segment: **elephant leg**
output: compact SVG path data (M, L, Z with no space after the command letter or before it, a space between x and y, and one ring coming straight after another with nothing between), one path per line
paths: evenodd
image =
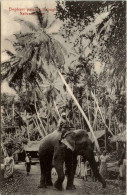
M63 169L63 163L58 162L60 163L57 164L56 162L54 166L58 175L58 178L54 185L58 190L62 190L62 184L64 180L65 177Z
M46 167L46 184L47 184L47 186L52 186L54 184L52 183L52 179L51 179L51 171L52 171L52 161L51 162L49 165L47 165L47 167ZM52 159L51 159L52 160Z
M64 173L63 166L65 159L65 146L62 144L58 144L54 149L54 154L53 161L54 167L56 170L58 177L58 178L54 185L58 190L62 190L62 184L64 180L65 176Z
M67 149L66 153L65 162L66 169L67 179L67 185L66 189L69 190L76 189L73 183L74 179L75 172L77 163L77 161L76 157L71 150Z
M104 189L106 187L106 183L103 177L100 175L98 167L94 159L90 159L92 160L89 160L90 165L93 172L93 174L96 180L97 178L98 180L98 181L102 183Z
M76 173L77 161L77 155L74 154L73 157L73 172L75 176Z
M47 187L46 184L46 169L45 162L44 161L40 161L41 175L40 181L40 185L37 187L42 188L46 188Z

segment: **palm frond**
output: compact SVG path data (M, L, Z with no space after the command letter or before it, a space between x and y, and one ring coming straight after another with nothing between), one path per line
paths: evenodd
M37 19L39 27L42 28L43 28L43 18L42 13L39 7L34 7L38 10L37 11L30 14L34 14L36 16L38 20Z
M40 55L43 63L43 61L45 61L49 63L50 59L51 59L49 51L49 47L48 43L43 42L41 45L40 50Z
M19 55L21 56L21 60L19 64L19 68L20 67L24 64L31 60L32 60L32 59L34 55L35 51L33 47L28 46L19 51Z
M5 80L8 76L10 71L11 70L5 70L7 71L2 71L1 74L1 81Z
M55 25L56 19L55 19L51 22L52 23L48 25L47 28L48 29L52 27L53 25L54 23ZM57 34L56 32L55 34Z
M45 69L44 69L43 64L40 65L38 66L38 70L47 79L48 78L48 75ZM37 63L38 64L38 63ZM40 74L39 75L40 75ZM41 76L40 76L41 77ZM42 80L43 80L43 79Z
M38 29L38 27L34 24L32 22L19 19L16 19L15 21L23 25L27 25L26 26L30 28L28 29L31 29L33 31L37 31Z
M9 67L10 69L10 61L7 61L1 64L1 71L4 71L8 69Z
M109 14L107 17L103 19L103 20L97 27L97 32L98 34L101 30L102 31L103 28L110 18Z
M48 23L48 11L45 7L45 12L43 16L43 28L45 29L47 27Z
M55 40L54 39L54 43L55 41L59 49L61 49L62 52L63 50L63 54L68 55L68 53L66 49L59 41Z
M54 61L57 66L61 66L65 64L65 61L63 53L60 47L59 46L58 42L57 41L52 39L52 42L49 43L49 51L51 55L52 60Z
M15 56L11 51L7 50L4 51L10 56L13 57Z
M20 44L18 45L25 47L23 46L30 44L28 43L33 42L31 41L35 39L35 33L27 33L25 34L14 34L16 38L18 43L16 44Z

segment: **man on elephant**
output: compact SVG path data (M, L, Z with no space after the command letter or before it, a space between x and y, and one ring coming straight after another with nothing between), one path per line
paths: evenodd
M60 132L64 132L62 131L67 130L68 132L69 128L69 121L68 120L65 112L64 111L61 115L61 117L58 122L58 131Z
M61 135L60 141L63 137L64 135L67 131L70 131L70 127L69 122L68 120L65 112L64 111L61 115L61 117L58 122L58 132L59 132L63 133Z

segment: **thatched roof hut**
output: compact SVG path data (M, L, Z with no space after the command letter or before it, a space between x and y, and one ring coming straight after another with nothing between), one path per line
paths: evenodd
M28 152L29 151L30 152L31 151L35 151L33 152L38 151L41 141L31 141L26 145L24 146L24 150Z
M126 130L116 135L111 138L111 142L126 142Z
M94 131L94 134L96 138L97 139L101 138L105 133L105 130L97 130L99 131ZM93 143L94 141L94 139L91 132L88 132L89 138L90 138Z

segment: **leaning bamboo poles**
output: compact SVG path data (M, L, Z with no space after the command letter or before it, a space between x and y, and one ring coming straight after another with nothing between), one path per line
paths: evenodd
M105 126L111 134L112 135L113 135L112 131L111 131L107 125L106 126L105 119L103 117L102 113L97 101L95 96L92 92L91 90L91 94L94 99L96 104L101 116L103 122Z
M39 126L39 123L38 125L36 120L36 123L34 118L32 118L33 122L34 122L35 126L38 130L38 131L42 137L43 139L44 136Z
M69 93L73 99L78 108L83 116L85 120L86 121L89 128L93 137L98 151L100 152L100 150L98 142L95 136L91 125L87 117L81 107L77 100L73 94L70 88L66 82L63 76L58 69L58 73L62 81L65 85Z
M59 117L60 118L61 118L58 108L54 99L54 103L55 109Z
M94 109L95 112L94 115L93 128L94 129L96 125L97 116L98 110L98 108Z
M3 151L4 157L7 156L7 152L5 147L4 146L2 142L1 143L1 147Z
M29 126L28 117L28 113L26 111L26 124L28 137L28 142L30 142L30 137Z
M41 125L45 135L46 137L47 133L45 129L44 125L43 125L38 112L37 110L36 103L35 101L35 107L36 113Z

